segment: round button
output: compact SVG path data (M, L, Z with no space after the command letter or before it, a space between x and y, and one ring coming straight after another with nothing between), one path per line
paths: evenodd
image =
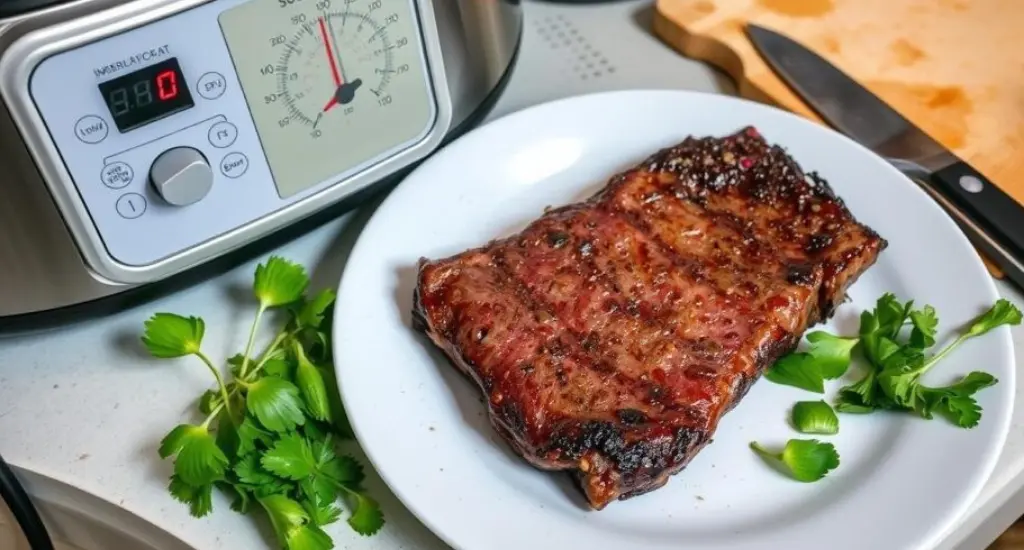
M243 175L247 170L249 165L247 157L243 153L237 152L232 152L225 156L220 163L220 170L222 174L229 178L237 178Z
M201 76L197 82L198 93L203 98L211 100L219 98L226 90L227 82L222 74L215 72L207 72Z
M134 172L130 165L123 162L114 162L103 167L101 174L101 179L104 185L113 189L119 189L124 187L131 183L134 177Z
M959 180L961 187L966 191L972 193L977 193L983 190L984 184L979 178L971 175L964 175Z
M196 202L206 196L213 184L213 173L204 155L194 148L181 146L169 149L160 154L154 161L150 169L150 183L161 197L169 204L177 206L185 206Z
M101 117L94 115L86 115L76 122L74 130L77 138L84 143L93 144L99 143L107 137L109 130L107 123Z
M119 198L116 203L116 209L119 215L126 219L134 219L143 215L147 207L147 203L144 197L137 193L126 193Z
M237 127L229 122L221 121L211 126L208 132L208 138L210 143L214 146L220 148L228 147L234 143L237 137Z

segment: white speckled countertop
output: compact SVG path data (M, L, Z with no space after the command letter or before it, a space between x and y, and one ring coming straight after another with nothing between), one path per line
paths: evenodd
M155 361L144 355L137 344L143 320L156 310L203 316L208 328L204 348L215 357L227 357L243 347L253 304L243 299L259 258L207 283L118 315L35 335L0 339L0 451L25 479L30 492L41 502L75 510L134 534L155 548L244 549L271 548L255 522L230 510L224 496L214 493L215 513L199 521L188 516L186 507L172 500L164 489L171 465L160 461L155 451L161 437L178 422L191 418L195 399L211 385L208 372L193 360ZM647 1L633 1L598 7L576 7L527 2L523 50L514 78L490 119L530 104L588 91L636 87L681 88L731 93L733 86L709 68L679 57L645 30L651 11ZM943 548L982 549L1024 510L1024 436L1019 431L1024 413L1018 406L1010 437L996 470L982 494ZM309 267L316 288L336 285L351 245L375 204L370 204L275 251ZM442 548L446 547L407 511L372 472L366 485L381 501L389 523L376 537L360 538L340 522L330 531L340 549ZM616 72L587 80L565 78L568 53L550 51L535 30L552 22L575 28L593 44L615 44L615 48L600 46ZM1024 304L1022 295L1000 283L1000 291L1014 302ZM1024 327L1014 329L1017 350L1024 349Z

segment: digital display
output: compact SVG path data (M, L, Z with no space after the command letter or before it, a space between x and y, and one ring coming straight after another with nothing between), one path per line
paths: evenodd
M194 107L194 102L176 57L166 60L100 84L99 89L119 131L124 133L170 115Z

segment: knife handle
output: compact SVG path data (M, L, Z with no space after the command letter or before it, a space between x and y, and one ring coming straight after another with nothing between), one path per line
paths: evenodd
M1024 261L1024 206L1017 202L979 172L961 159L954 163L933 173L930 179L939 188L941 193L947 197L979 226L1019 261Z

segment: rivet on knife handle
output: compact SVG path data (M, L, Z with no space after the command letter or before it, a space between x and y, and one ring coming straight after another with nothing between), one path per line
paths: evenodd
M1000 241L1010 254L1018 258L1024 257L1024 222L1021 205L964 161L959 161L937 171L930 177L933 183L960 208L987 232L991 233L996 240Z

